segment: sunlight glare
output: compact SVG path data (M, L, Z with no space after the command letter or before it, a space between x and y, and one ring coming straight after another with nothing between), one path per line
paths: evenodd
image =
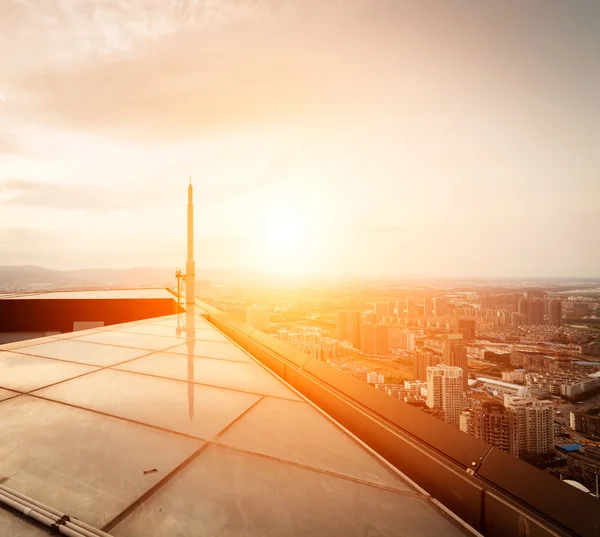
M288 209L281 209L271 214L268 223L268 250L267 255L271 264L279 268L293 269L293 264L301 259L306 254L307 242L306 225L302 218L294 212Z

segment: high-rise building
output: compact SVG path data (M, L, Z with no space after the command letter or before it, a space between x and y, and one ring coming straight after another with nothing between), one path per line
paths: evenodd
M562 301L559 299L555 299L550 301L549 300L548 309L549 324L555 326L562 326Z
M377 320L376 313L374 312L367 312L364 317L364 321L368 323L375 324L377 324Z
M532 321L532 325L544 325L544 301L537 299L532 301L531 311Z
M375 308L376 322L377 324L390 317L390 302L375 302Z
M533 300L537 299L538 300L543 300L547 298L547 292L535 289L531 289L527 291L527 298Z
M505 406L511 415L511 451L513 455L518 456L526 454L544 454L552 452L554 447L554 435L553 418L554 414L552 401L530 399L532 398L505 395Z
M375 329L376 325L368 322L362 324L361 329L361 346L362 350L365 355L375 355Z
M484 401L480 404L474 406L470 411L470 415L468 419L468 433L505 452L511 452L511 416L502 403Z
M406 317L408 314L408 299L404 298L400 298L397 302L396 308L398 317Z
M544 304L542 300L538 299L528 299L520 300L518 307L519 314L525 315L525 325L542 325L544 318Z
M469 341L474 341L476 338L476 323L475 319L458 319L458 332L462 335L464 340Z
M352 344L355 349L361 349L361 335L362 317L362 313L359 311L352 311L350 317L350 340Z
M449 366L455 366L461 368L462 372L463 389L466 391L468 388L468 362L466 346L460 334L450 334L447 340L444 341L444 350L443 363Z
M469 434L469 428L471 417L471 410L467 409L462 411L461 412L459 416L459 429L464 432L468 434Z
M437 316L442 316L447 314L447 299L443 297L436 297L432 300L434 301L434 314Z
M480 304L481 310L493 310L497 309L498 305L498 299L497 295L484 295L480 297Z
M379 324L375 326L375 355L385 357L389 356L390 346L390 330L389 325L383 324Z
M427 381L427 367L433 367L441 363L441 356L437 354L420 352L416 354L413 365L413 376L415 380Z
M415 334L407 330L405 334L405 346L406 350L411 351L415 349Z
M337 336L339 340L344 341L349 340L349 316L347 311L339 311L337 315Z
M429 316L433 315L434 305L433 299L429 297L424 298L424 316Z
M511 325L513 328L517 328L520 326L525 325L526 321L526 317L524 314L516 312L512 312L511 315Z
M361 336L362 314L358 311L338 311L337 332L338 339L344 341L350 341L354 349L361 349Z
M461 368L441 364L436 366L427 368L427 407L440 411L443 416L444 421L458 428L459 424L459 416L465 405L465 400L462 377L463 373Z
M389 340L390 348L402 349L406 349L406 338L405 333L406 329L402 326L397 324L389 325Z

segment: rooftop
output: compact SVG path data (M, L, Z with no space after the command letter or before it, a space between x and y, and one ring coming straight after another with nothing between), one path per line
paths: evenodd
M520 534L524 529L540 537L599 534L600 518L596 500L537 469L275 339L209 305L197 302L186 312L177 305L171 291L121 290L101 293L98 299L79 291L62 299L0 300L0 333L23 339L0 346L0 487L6 487L116 535L248 535L417 535L468 535L480 532L491 537ZM47 535L48 529L0 505L0 537L18 535ZM34 330L47 336L28 340Z
M210 535L369 535L454 536L475 534L423 490L214 327L193 307L184 313L0 345L0 474L4 485L117 536ZM5 508L0 508L0 535L47 536L47 529ZM113 292L90 292L104 299Z
M476 381L480 382L510 389L518 390L523 389L523 386L521 385L510 383L498 379L494 379L482 377L477 377Z

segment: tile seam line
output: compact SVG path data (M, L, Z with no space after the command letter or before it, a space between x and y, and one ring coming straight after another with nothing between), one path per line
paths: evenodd
M269 397L275 399L294 402L304 403L305 401L269 394L243 390L235 388L203 383L202 382L192 381L192 384L205 387L221 389L229 391L262 397ZM120 364L108 367L105 369L111 369L115 371L145 376L146 377L154 378L188 384L190 383L190 381L148 373L123 369L119 369ZM145 356L139 358L145 358ZM138 360L136 358L132 360Z
M134 330L135 326L130 328L119 328L112 330L107 330L104 332L115 331L125 332L129 334L142 335L149 335L155 337L159 337L170 338L177 337L183 339L179 336L175 335L157 334L153 334L146 332L140 332ZM215 333L221 335L226 338L226 337L215 329L209 328L196 328L194 332L206 332ZM217 343L229 343L231 340L219 340L203 339L197 337L193 339L198 339L204 341L211 341ZM161 325L139 325L142 326L159 326ZM186 331L182 330L182 335ZM169 327L161 326L163 328L167 328Z
M298 462L280 458L275 456L249 450L221 442L216 439L208 443L240 453L257 457L290 466L341 479L387 491L421 499L426 500L430 499L430 496L422 494L419 490L411 491L393 487L394 486L385 485L348 475ZM410 482L405 484L410 486Z
M75 337L71 338L54 338L53 341L47 341L33 345L19 347L4 350L7 352L18 352L18 349L23 349L28 348L32 346L50 344L56 343L62 341L74 341L80 343L88 344L99 345L106 347L116 347L123 348L146 351L153 351L157 349L150 349L110 343L83 341ZM178 344L168 347L170 349L177 346L182 343L176 343Z
M141 426L164 432L181 437L204 442L210 442L210 441L202 437L191 435L156 425L113 414L100 410L82 406L64 401L53 399L43 395L32 392L31 393L21 394L26 396L54 403L104 416Z
M152 353L159 352L167 352L171 351L175 348L186 344L186 341L179 341L175 344L171 346L159 349L148 349L137 347L133 347L125 345L120 345L109 343L82 341L76 338L61 338L56 341L74 341L80 343L96 345L101 345L107 347L113 347L138 350ZM7 350L0 349L0 351L6 352L10 352L32 356L37 356L43 358L48 358L43 356L19 352L19 349L24 349L35 345L30 345ZM207 356L194 355L195 357L212 359L243 363L254 363L252 362L231 359L219 358ZM47 341L49 342L39 343L39 345L55 343L55 341ZM219 343L228 344L231 342L221 342L207 341L210 343ZM62 361L68 361L58 358L49 358ZM174 354L186 355L186 353L181 353L175 352ZM206 340L196 340L194 341L204 341ZM148 335L146 334L138 334L141 335ZM244 354L248 354L245 351Z
M32 354L19 352L15 351L9 351L14 354L18 354L19 356L35 358L50 360L66 364L85 365L83 366L95 367L99 369L106 368L111 366L100 365L87 362L74 361L61 358L49 357L36 354ZM156 351L147 351L150 353L138 357L125 360L125 361L114 364L115 366L120 365L129 361L130 360L145 357L155 352ZM141 349L136 349L141 351L145 351L147 350Z
M19 349L4 351L25 356L40 358L74 364L86 365L96 367L114 367L133 360L146 357L152 354L163 353L169 353L181 356L188 356L187 354L175 352L170 352L172 348L159 350L134 348L121 346L100 344L98 343L89 343L92 345L100 345L142 351L148 353L127 360L106 366L70 360L62 358L49 357L31 353L19 352ZM213 360L217 360L223 362L228 362L254 365L254 363L245 361L227 359L204 356L196 356L195 354L194 358Z
M229 430L262 401L266 398L264 395L260 397L240 414L213 437L213 441L217 439L227 432Z
M180 437L203 442L208 445L215 445L238 452L277 462L283 464L301 468L310 471L335 477L343 480L350 481L380 489L384 489L392 492L419 497L424 499L428 496L419 492L413 493L404 491L391 487L382 486L375 483L346 475L321 469L321 468L305 465L298 463L252 451L242 449L217 441L172 430L159 426L142 422L121 416L114 415L109 413L76 405L75 404L56 400L32 393L23 395L85 411L123 421L128 423L145 427ZM240 416L233 419L236 421ZM261 401L259 399L254 405Z
M138 347L134 347L125 345L110 343L87 341L82 340L77 337L72 338L62 338L63 341L76 341L80 343L88 343L110 347L114 347L129 348L138 350L155 351L159 349L150 349ZM161 350L171 349L185 343L185 342L178 341L177 344L167 347ZM81 337L87 337L86 335ZM154 335L149 337L155 337ZM142 334L136 334L139 335L144 335Z
M109 532L115 527L123 521L130 515L140 506L160 490L170 481L201 455L211 444L206 443L201 446L191 455L178 465L170 472L147 490L125 508L102 527L101 530L105 532Z
M66 363L81 365L87 365L91 367L95 367L97 369L83 373L82 374L55 382L26 392L22 392L22 394L27 395L33 395L37 391L53 387L58 385L72 380L76 380L85 376L102 371L107 370L112 368L112 366L92 366L88 364L84 364L79 362L67 362L69 361L55 359L55 361L60 361ZM114 365L122 365L127 363L133 360L150 356L156 352L154 351L149 352L149 353L139 357L129 359ZM23 355L26 356L32 356L37 357L39 356L31 355ZM41 358L45 358L46 357L38 357Z
M277 374L258 359L242 348L240 344L235 343L239 348L252 357L253 360L260 365L267 371L286 385L304 401L337 427L380 462L380 464L400 477L424 495L429 495L428 492L391 463L340 423L320 407L285 380L286 379ZM344 393L339 393L338 389L326 383L324 385L328 390L333 392L333 395L343 400L348 397ZM253 341L269 353L274 354L276 358L282 358L277 352L248 336ZM298 367L283 357L282 361L285 367L291 367L298 370ZM363 413L365 412L357 402L350 398L349 403ZM373 414L378 415L370 409L368 415L371 420L375 420ZM322 382L320 378L316 377L318 382ZM309 374L310 378L315 375ZM386 423L386 428L390 427Z

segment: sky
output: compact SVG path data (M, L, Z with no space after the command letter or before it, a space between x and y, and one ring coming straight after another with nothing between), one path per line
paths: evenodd
M169 0L137 1L3 0L0 4L0 265L37 265L58 269L184 265L187 185L190 174L195 187L197 266L201 269L223 268L292 274L453 277L600 277L600 2L551 0L456 1L344 0Z

